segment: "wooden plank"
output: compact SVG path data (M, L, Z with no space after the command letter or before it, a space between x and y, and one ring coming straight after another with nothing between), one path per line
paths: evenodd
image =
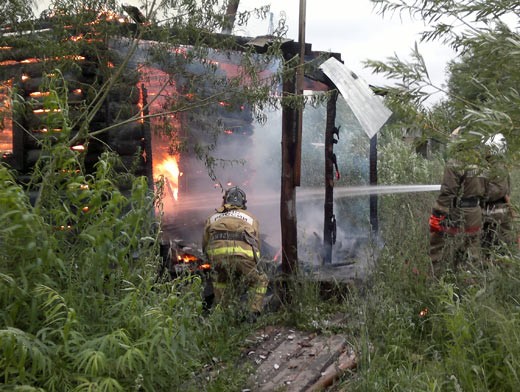
M312 346L302 354L302 360L305 361L303 367L288 386L291 391L304 391L321 377L321 373L329 367L339 356L343 350L345 343L345 337L338 335L334 335L329 337L319 336L312 341Z
M271 337L261 345L264 350L255 352L255 361L259 365L255 373L250 379L251 391L262 392L268 392L276 390L291 391L304 391L318 380L326 369L333 364L344 350L346 341L344 337L340 335L328 336L299 331L285 330Z
M298 358L298 352L306 343L310 338L308 333L287 331L274 350L268 353L265 359L258 368L254 376L255 391L272 391L279 387L291 382L294 377L293 370L299 365L294 362L290 363L291 357Z
M345 350L340 356L335 363L331 365L322 373L320 378L312 385L306 389L306 392L315 392L322 391L329 387L348 370L353 369L357 367L357 360L356 356L354 352L350 350Z

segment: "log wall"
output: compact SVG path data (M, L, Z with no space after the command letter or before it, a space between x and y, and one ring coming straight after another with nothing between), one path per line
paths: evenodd
M108 96L90 123L89 132L94 132L108 128L111 129L89 140L85 153L85 170L91 172L101 153L105 151L114 151L121 157L122 165L118 170L123 171L130 171L134 174L147 176L152 185L152 173L149 123L139 121L140 107L139 75L136 70L129 69L125 72L121 80L111 88ZM23 106L18 105L13 112L13 154L7 154L1 159L17 171L19 179L23 182L28 179L34 166L41 155L41 141L51 134L56 140L60 138L60 128L49 126L48 118L49 114L44 111L45 96L41 95L44 79L43 74L50 72L48 64L38 59L32 59L19 48L3 49L0 54L0 79L10 80L17 93L26 102ZM84 112L83 108L91 103L99 86L104 82L101 67L95 56L86 53L84 57L78 57L73 71L63 72L63 78L66 82L69 117L71 124L75 123ZM77 134L79 130L77 126L72 128L71 137ZM137 120L130 121L134 116Z

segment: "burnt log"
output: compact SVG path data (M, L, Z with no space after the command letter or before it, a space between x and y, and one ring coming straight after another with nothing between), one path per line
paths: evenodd
M125 155L132 155L136 154L140 150L142 150L141 144L140 140L118 140L115 142L110 144L111 148L120 155L124 156Z
M125 102L131 104L138 105L140 98L140 90L135 85L123 84L118 84L112 88L108 95L107 100L110 102Z
M118 126L112 129L108 132L107 139L107 143L112 143L116 140L141 140L144 136L144 129L143 124L137 121L135 121L122 125Z
M37 162L42 154L42 150L40 149L29 149L31 150L26 150L25 154L24 167L30 167L30 168L34 167Z
M116 101L108 103L107 113L108 121L113 124L119 122L124 121L132 117L139 118L140 114L140 110L138 106L129 104L125 102L119 102Z

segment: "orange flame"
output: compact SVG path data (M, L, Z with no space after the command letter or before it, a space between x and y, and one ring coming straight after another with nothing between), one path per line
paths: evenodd
M160 177L160 176L164 177L166 184L167 191L174 200L178 200L178 193L179 177L180 173L176 156L169 156L161 162L156 165L154 169L154 174Z
M178 255L177 257L178 261L181 261L185 263L195 262L199 260L198 259L195 255L189 254L184 254L182 255Z
M9 92L12 87L13 83L12 79L0 83L0 152L3 156L7 156L13 152L13 132L12 109L12 104L9 96Z
M71 36L70 39L72 41L77 42L83 39L84 38L83 34L80 34L76 36Z

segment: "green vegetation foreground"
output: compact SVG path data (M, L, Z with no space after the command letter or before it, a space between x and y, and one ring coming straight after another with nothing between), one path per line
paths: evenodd
M143 178L135 178L132 194L124 198L113 185L112 156L104 155L92 177L61 177L44 187L49 193L38 207L31 206L22 188L16 184L7 168L0 167L0 215L1 219L0 290L0 360L1 390L48 391L111 391L240 390L245 384L247 369L236 371L244 341L253 326L235 321L232 312L215 311L209 315L204 314L198 281L157 282L158 257L156 224L152 213L155 202ZM295 301L274 314L263 316L257 327L265 323L277 323L319 332L344 334L359 354L359 364L355 374L346 374L336 389L383 391L515 390L519 384L520 356L519 316L520 268L518 253L496 256L486 269L446 275L441 281L428 280L428 215L433 195L387 195L382 198L382 233L386 243L372 276L363 286L332 300L322 300L315 284L304 280L293 286ZM381 158L398 157L424 169L415 171L411 179L409 171L393 171L394 181L429 179L436 162L424 160L396 138L389 137ZM343 326L332 326L324 321L338 313L346 313L348 322ZM74 213L88 199L90 207L89 214ZM67 148L53 157L70 154ZM519 188L517 176L514 181L515 195ZM71 223L69 227L57 224L65 220Z

